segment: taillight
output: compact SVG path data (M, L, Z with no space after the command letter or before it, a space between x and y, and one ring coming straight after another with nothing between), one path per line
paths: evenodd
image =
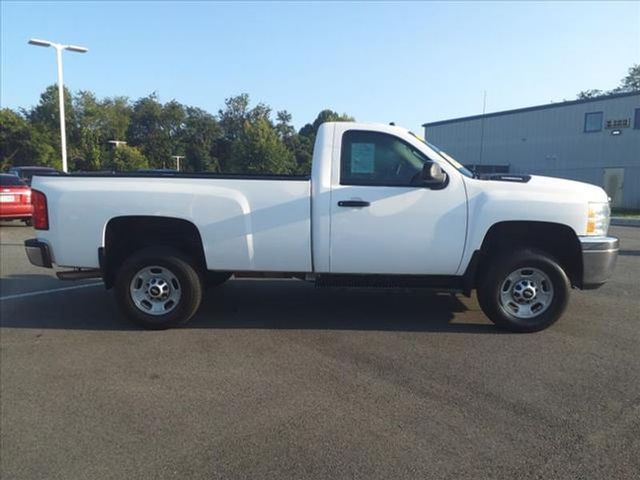
M32 222L35 229L40 230L49 230L49 224L47 202L45 194L39 191L31 189L31 198L33 207Z

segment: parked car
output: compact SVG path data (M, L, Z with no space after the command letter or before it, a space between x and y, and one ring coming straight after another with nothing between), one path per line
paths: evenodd
M27 225L31 225L32 216L31 193L31 188L20 179L14 175L8 174L0 174L0 219L5 220L22 220Z
M48 167L36 166L19 166L17 167L13 167L9 169L8 173L17 176L22 180L28 185L31 185L32 177L37 174L58 175L63 173L53 168Z
M185 323L198 311L205 283L222 283L235 271L244 275L294 277L325 286L396 286L427 287L468 294L476 288L481 308L496 325L526 333L546 328L563 315L571 288L596 289L610 277L618 255L618 239L607 236L610 212L607 195L601 187L562 179L523 175L475 176L455 160L402 127L338 122L320 126L314 147L311 177L175 173L158 175L134 174L35 177L33 194L36 238L25 241L26 251L32 264L49 267L53 264L80 268L59 274L60 278L102 277L107 288L113 287L124 314L147 328L165 328Z

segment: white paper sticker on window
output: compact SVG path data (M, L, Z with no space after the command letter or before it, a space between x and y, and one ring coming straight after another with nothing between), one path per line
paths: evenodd
M374 172L375 144L371 143L353 143L351 146L351 173L356 174L370 174Z

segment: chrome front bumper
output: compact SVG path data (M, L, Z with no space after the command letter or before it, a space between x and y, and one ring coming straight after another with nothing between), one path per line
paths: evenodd
M617 259L619 247L619 240L614 237L603 236L601 237L579 237L582 250L583 267L582 286L583 289L593 289L602 286L611 276L615 266Z

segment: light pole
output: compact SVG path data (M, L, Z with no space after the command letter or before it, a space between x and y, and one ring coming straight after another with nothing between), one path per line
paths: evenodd
M61 139L62 161L62 168L64 172L68 172L67 163L66 134L64 103L63 70L62 67L62 50L67 50L80 53L85 53L89 50L84 47L69 45L64 45L44 40L36 39L30 39L28 43L32 45L44 47L53 47L56 51L59 102L60 124Z
M179 171L180 171L180 160L185 158L185 156L176 155L172 155L172 159L173 157L176 161L176 170Z

